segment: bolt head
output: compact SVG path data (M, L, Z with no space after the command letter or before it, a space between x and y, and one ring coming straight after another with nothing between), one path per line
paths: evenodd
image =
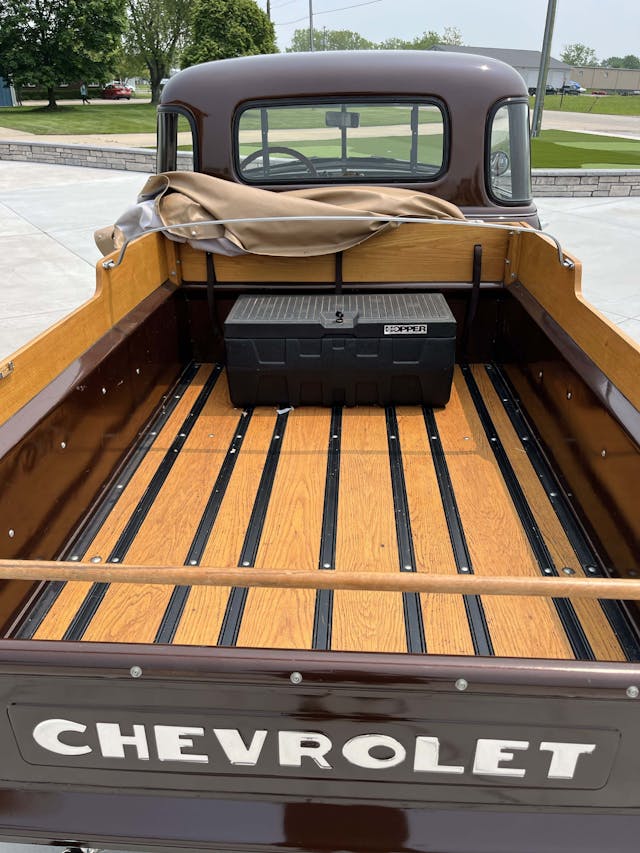
M303 679L303 678L300 672L296 671L295 671L290 674L290 679L291 683L297 685L301 683Z
M640 695L640 689L635 685L630 685L626 690L626 694L628 698L635 699Z
M140 678L142 675L142 669L139 665L135 665L130 668L130 673L131 677L136 678Z
M460 678L456 680L455 685L456 689L460 691L464 691L468 689L468 684L467 680L463 678Z

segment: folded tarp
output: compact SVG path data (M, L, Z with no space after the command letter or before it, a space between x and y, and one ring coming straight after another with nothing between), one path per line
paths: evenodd
M464 215L455 205L427 194L400 188L363 186L327 186L280 192L274 192L231 182L199 173L169 172L150 177L138 198L138 203L126 211L114 225L96 232L95 237L99 249L105 254L121 247L123 243L153 228L168 226L167 236L178 241L186 241L196 248L227 255L252 254L291 257L314 256L333 253L357 245L372 236L399 224L380 221L260 221L268 217L307 217L382 216L442 219L464 219ZM218 220L253 219L249 221L218 224ZM175 226L189 222L188 228ZM212 224L203 224L208 220L217 220Z

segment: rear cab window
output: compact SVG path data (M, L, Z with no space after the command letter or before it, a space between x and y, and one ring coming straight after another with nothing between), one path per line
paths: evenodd
M354 101L299 103L265 103L245 105L238 113L234 124L236 171L242 181L251 184L355 182L421 181L437 180L447 168L448 124L444 107L432 99L417 100L391 99L383 101L363 100Z

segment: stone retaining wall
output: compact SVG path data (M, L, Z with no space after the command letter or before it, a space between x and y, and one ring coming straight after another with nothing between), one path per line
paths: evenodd
M28 161L151 173L155 171L155 150L97 147L80 145L13 141L0 141L0 160ZM619 170L537 169L532 172L533 197L615 197L640 196L640 170ZM179 169L191 169L191 155L186 152L178 152Z

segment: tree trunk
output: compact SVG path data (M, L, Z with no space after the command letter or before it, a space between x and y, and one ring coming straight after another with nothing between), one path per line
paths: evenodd
M55 91L53 86L49 86L47 89L48 102L47 109L54 110L58 108L56 100Z
M158 64L149 65L151 89L151 104L157 104L160 102L161 86L161 81L166 75L166 69Z

